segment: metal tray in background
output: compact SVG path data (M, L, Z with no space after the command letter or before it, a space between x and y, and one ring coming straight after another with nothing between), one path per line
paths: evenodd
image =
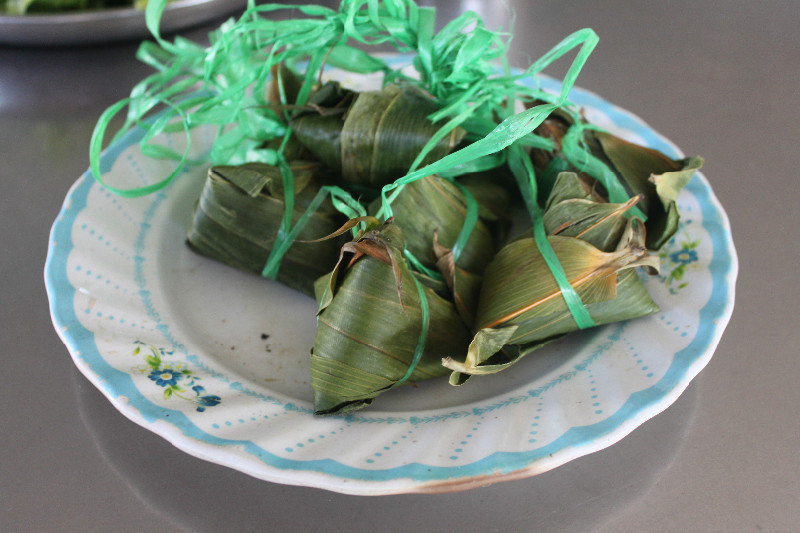
M147 38L149 34L145 22L144 11L133 7L58 14L0 15L0 44L26 46L87 45L108 42ZM244 9L246 5L245 0L176 0L167 6L162 18L161 27L164 33L173 32L214 20Z

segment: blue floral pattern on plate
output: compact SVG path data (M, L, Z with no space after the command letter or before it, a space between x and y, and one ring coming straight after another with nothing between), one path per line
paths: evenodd
M197 382L201 380L193 371L178 364L165 362L163 358L174 353L163 348L158 348L137 340L132 355L141 355L143 348L145 358L149 371L147 377L159 387L164 389L162 394L165 399L178 398L188 401L196 405L196 411L203 412L209 407L214 407L222 401L218 395L204 395L205 388ZM192 390L196 396L186 396L187 389Z
M693 239L686 228L687 224L683 224L683 230L678 236L674 237L660 253L662 265L662 272L659 277L669 289L670 294L675 294L689 286L689 281L685 279L687 272L698 267L699 256L697 250L701 243L700 239Z

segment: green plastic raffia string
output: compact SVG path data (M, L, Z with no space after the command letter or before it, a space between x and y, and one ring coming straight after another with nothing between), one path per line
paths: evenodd
M188 160L191 144L188 120L184 110L180 107L162 98L156 98L157 102L168 106L176 112L182 120L182 125L187 135L186 148L181 155L163 146L149 143L156 135L155 131L163 129L172 116L166 113L162 113L151 123L153 130L147 130L140 143L140 150L146 155L152 157L178 160L178 165L167 177L153 184L129 189L124 189L113 186L104 182L100 166L103 142L108 124L112 118L124 108L137 101L135 97L124 99L108 108L101 116L90 140L90 168L96 180L109 190L119 196L128 198L146 195L166 187L180 172Z
M417 345L408 369L404 376L393 385L396 386L404 382L410 378L421 359L425 347L430 320L429 314L429 307L424 289L421 283L412 275L420 300L421 317L422 325Z
M431 269L426 266L420 261L406 248L403 249L403 254L407 261L411 264L414 269L423 274L438 281L441 281L445 278L438 272Z
M318 192L295 224L283 237L280 242L275 244L262 272L262 276L274 279L277 275L283 256L297 239L299 234L327 197L331 197L334 207L351 219L366 216L366 210L346 191L336 186L324 186Z
M160 35L160 20L168 0L149 0L145 20L156 41L141 45L137 56L157 71L134 87L129 98L113 105L100 117L90 146L91 172L102 181L100 162L103 138L112 119L127 107L125 122L111 142L136 126L145 128L146 134L140 145L147 156L176 161L176 167L164 180L131 190L105 185L122 196L141 196L165 187L190 161L188 148L192 130L202 125L216 129L208 162L212 165L259 161L280 166L284 183L286 210L263 275L274 278L284 255L314 211L329 196L337 209L348 216L365 211L345 190L325 187L293 225L294 181L282 152L288 139L287 117L276 112L269 102L266 89L272 67L280 63L296 68L306 65L296 104L304 104L326 63L356 73L384 72L384 82L414 84L433 95L441 109L428 118L443 125L418 156L406 175L381 189L381 217L391 216L391 203L403 185L434 173L456 181L458 175L508 164L514 168L534 224L537 240L546 248L537 202L535 178L522 148L529 147L553 150L553 142L532 133L554 109L566 105L569 92L598 39L590 28L574 32L522 72L511 73L507 66L507 33L489 31L475 12L464 13L435 33L435 9L417 6L413 0L343 0L338 10L312 5L257 4L251 0L240 19L228 21L210 35L210 44L204 47L177 36L171 43ZM562 152L570 162L598 178L609 192L611 201L622 202L628 196L611 171L582 146L581 126L578 120L563 141ZM577 51L557 96L524 83L572 50ZM420 79L415 79L351 44L361 46L390 45L400 53L411 53ZM574 289L558 275L563 272L554 254L541 250L581 328L592 324ZM427 153L457 126L466 129L469 144L435 162L421 167ZM183 130L187 140L187 149L180 153L152 142L158 135ZM453 254L458 258L473 228L474 198L467 194L468 216L454 246ZM514 102L543 102L515 114ZM156 107L164 108L162 114L150 120ZM285 19L287 12L302 16ZM497 63L506 70L498 73ZM280 138L281 148L273 148Z
M456 186L460 189L465 198L467 209L463 225L452 249L453 258L456 263L461 255L479 218L479 210L478 203L470 191L460 183L456 182Z
M596 325L578 294L569 282L565 273L547 237L544 227L541 209L538 203L535 174L530 159L518 145L510 147L509 166L517 181L532 220L535 243L542 256L545 260L577 325L581 329L592 327Z

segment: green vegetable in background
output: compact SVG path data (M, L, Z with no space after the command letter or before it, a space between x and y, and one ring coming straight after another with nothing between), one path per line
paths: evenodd
M66 12L72 12L107 9L110 8L129 7L144 10L147 4L147 0L5 0L1 5L0 13L5 13L9 15L44 14L50 14Z

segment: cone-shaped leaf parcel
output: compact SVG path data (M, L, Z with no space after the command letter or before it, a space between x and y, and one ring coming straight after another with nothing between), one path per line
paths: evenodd
M406 248L426 267L435 269L438 258L434 252L434 235L441 246L453 249L467 219L467 201L464 191L454 183L438 176L432 175L405 185L392 203L394 221L403 231ZM477 219L472 223L471 231L458 260L458 266L469 271L480 275L496 252L497 244L504 235L506 228L506 220L500 220L496 213L481 203L482 197L497 199L492 206L503 216L508 202L507 193L502 187L491 182L488 177L480 177L476 180L460 180L461 185L476 199ZM473 194L472 189L483 194L479 196ZM379 206L375 203L372 210Z
M544 220L551 236L547 237L563 268L568 281L576 291L594 321L598 325L645 316L658 310L634 268L641 267L652 273L658 269L658 257L648 254L645 244L644 226L636 219L624 218L623 214L635 204L636 198L627 204L618 205L589 199L593 194L575 173L561 173L551 194ZM505 369L525 355L578 327L534 239L523 236L504 247L486 269L480 295L474 329L478 331L464 361L445 360L443 364L454 370L450 383L463 384L469 375L492 373Z
M345 413L369 405L377 395L405 381L414 382L445 374L449 371L441 365L441 358L465 353L469 342L469 332L450 302L442 298L426 287L419 288L402 255L403 237L399 228L388 221L382 226L371 230L344 246L336 268L317 283L319 306L317 333L311 355L311 369L315 414ZM408 374L424 334L424 349L418 362ZM423 318L423 306L427 308L428 319L426 328ZM420 296L420 289L424 295L424 304Z

